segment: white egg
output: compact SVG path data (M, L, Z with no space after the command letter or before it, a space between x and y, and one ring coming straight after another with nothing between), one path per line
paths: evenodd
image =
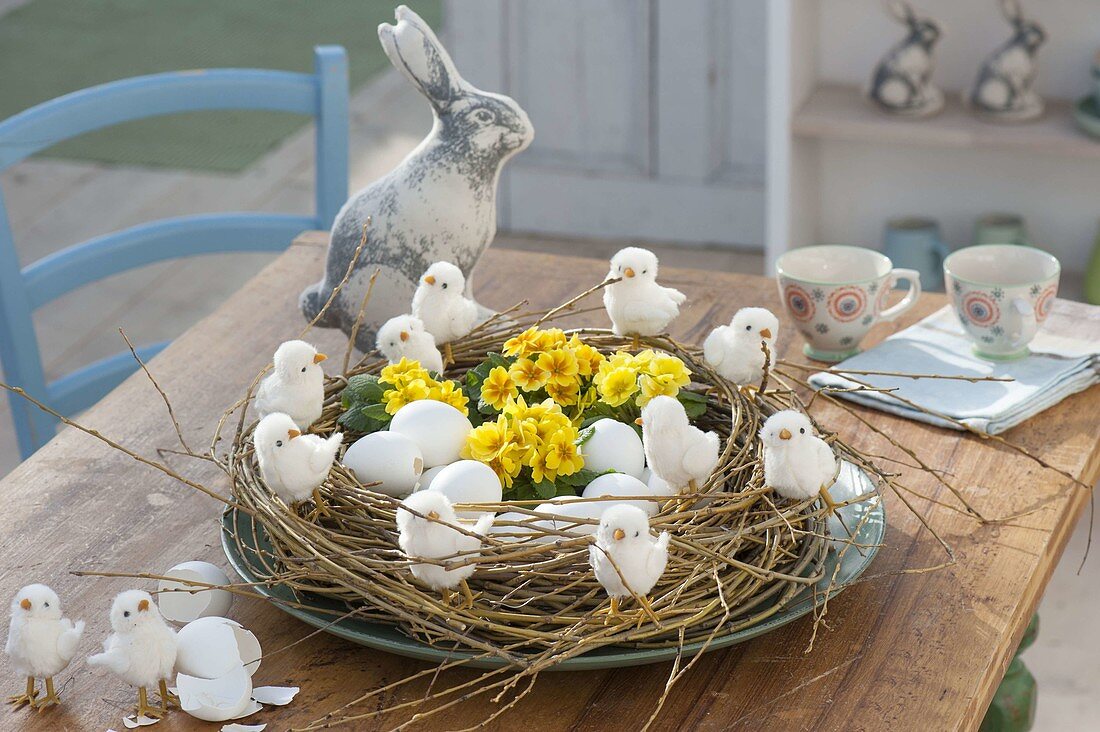
M445 465L440 465L428 469L423 472L417 485L416 491L428 490L436 476L447 466Z
M674 496L678 492L662 478L651 472L646 482L650 494L661 496Z
M432 400L419 400L408 404L397 411L390 424L389 431L407 436L420 448L425 468L447 465L459 460L461 450L472 427L471 421L456 408L443 402Z
M188 623L201 617L212 616L224 616L230 609L233 596L229 591L222 589L197 590L200 586L187 582L197 582L209 585L227 585L230 581L226 573L216 566L208 562L198 561L190 561L176 565L165 572L163 576L176 578L183 581L162 580L158 582L158 603L161 613L166 619L178 623Z
M535 543L549 543L555 541L557 537L547 533L553 526L553 521L546 519L537 519L528 514L517 512L504 512L497 515L490 530L490 534L500 541L512 542L531 541ZM507 525L521 523L523 526Z
M423 471L424 461L421 451L417 444L404 435L394 432L382 431L366 435L355 442L348 448L343 458L343 464L355 473L357 480L364 484L380 483L368 489L402 499L412 492Z
M499 503L502 499L503 488L495 472L486 464L472 460L461 460L447 466L432 480L430 489L444 494L453 504L462 503ZM476 518L485 511L457 511L458 518Z
M643 496L652 494L650 488L639 479L622 473L609 473L596 478L585 488L582 494L582 498L597 498L605 496L613 497L626 496ZM596 502L592 504L599 507L600 512L614 504L622 503L636 506L651 516L655 515L659 508L659 503L655 501L638 500L626 501L617 500Z
M202 720L216 722L238 718L252 705L252 680L247 670L238 663L235 667L222 676L212 679L197 677L181 672L177 674L176 687L181 709L188 714Z
M648 485L651 477L654 475L650 467L647 464L644 468L640 479Z
M603 510L603 502L581 502L574 499L560 498L550 502L541 504L535 508L536 513L551 514L556 518L549 519L553 524L554 528L572 536L582 536L594 534L598 528L596 523L587 524L583 523L579 524L569 519L590 519L597 523Z
M256 636L235 621L222 617L205 617L186 624L177 634L177 654L176 671L203 679L216 679L228 674L237 666L243 664L250 674L254 674L260 664L262 650Z
M645 466L645 455L642 441L634 428L616 420L605 418L594 422L590 427L593 431L591 435L580 447L585 463L584 467L597 473L601 473L612 470L629 475L635 478L640 478Z

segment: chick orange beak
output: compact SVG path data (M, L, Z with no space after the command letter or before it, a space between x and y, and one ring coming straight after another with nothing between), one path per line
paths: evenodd
M789 440L792 436L791 432L785 428L780 431L779 435L780 439L785 440Z
M436 281L435 277L431 275L427 275L429 276L424 277L424 282L430 285L434 285Z
M328 358L326 354L321 353L317 353L313 358L313 364L317 364L322 362Z
M288 439L292 440L293 439L300 436L302 434L299 430L295 429L289 429L288 432Z
M618 540L622 540L625 536L625 532L621 528L615 530L613 534L614 539L618 541Z
M635 424L639 426L643 426L643 419L640 417L635 420Z
M760 335L764 338L770 339L773 336L769 328L765 328L760 331Z
M406 331L401 331L399 335L401 341L404 342L408 340L409 338L409 333Z
M138 604L138 611L147 611L149 608L149 601L146 599L141 599Z
M20 602L20 606L23 610L28 611L32 609L32 604L30 600L24 597Z
M439 516L438 512L437 512L433 510L433 511L428 512L427 517L432 520L438 520Z
M636 275L633 269L629 267L625 269L624 273L627 278L632 278Z

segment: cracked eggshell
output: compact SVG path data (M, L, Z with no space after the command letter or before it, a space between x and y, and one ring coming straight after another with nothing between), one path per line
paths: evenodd
M240 717L245 710L252 705L252 679L247 670L239 663L224 675L213 679L207 679L194 676L181 672L177 674L176 685L181 709L188 714L201 720L215 722L231 720Z
M606 418L595 421L590 427L593 431L590 437L581 445L580 450L584 460L584 467L597 473L603 473L609 470L613 470L641 479L645 465L645 455L642 441L633 427L613 419Z
M175 565L164 573L164 576L177 578L185 582L160 580L158 584L158 605L162 614L166 619L178 623L188 623L202 617L211 616L224 616L229 610L232 604L232 593L223 589L208 589L194 592L196 585L188 585L187 581L218 585L226 585L230 583L229 577L218 567L208 562L198 561L190 561Z
M582 498L597 498L605 496L613 497L626 496L644 496L652 493L648 486L639 479L623 473L609 473L598 477L588 484L582 493ZM659 508L659 503L654 501L639 500L623 501L617 500L596 502L590 505L598 506L600 512L613 505L620 503L632 505L642 510L649 516L655 515Z
M419 400L410 403L399 409L390 423L389 431L409 438L420 448L425 468L447 465L460 459L460 453L468 434L473 428L468 418L452 405L433 400Z
M453 504L462 503L499 503L502 499L502 485L495 472L486 464L472 460L460 460L444 468L432 481L430 489L444 494ZM488 511L457 511L458 518L475 519Z
M204 617L187 624L177 634L177 656L176 669L182 674L208 680L225 676L242 663L249 674L254 674L260 664L262 649L255 635L232 620L222 617Z
M422 452L415 442L404 435L390 431L380 431L362 437L348 448L343 458L343 464L355 473L357 480L364 484L379 482L378 486L372 486L370 490L401 498L411 494L423 472L424 462Z
M426 470L422 473L416 489L417 492L430 489L431 483L440 472L447 466L445 465L439 465Z

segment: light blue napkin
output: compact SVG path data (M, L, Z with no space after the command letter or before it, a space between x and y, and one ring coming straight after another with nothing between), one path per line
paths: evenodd
M954 311L949 305L914 325L891 336L873 348L837 364L831 371L815 373L809 380L813 386L847 388L859 386L841 375L844 369L949 375L1012 377L1013 382L975 382L935 379L909 379L890 376L850 375L877 388L897 388L893 394L989 434L999 434L1072 395L1100 382L1100 342L1081 339L1081 332L1097 333L1095 326L1082 328L1080 310L1072 317L1061 301L1056 301L1047 320L1031 345L1032 355L1014 361L992 362L975 356ZM963 429L945 419L920 412L894 398L890 393L865 391L836 394L854 402L908 418L955 429ZM1092 322L1100 321L1100 308L1091 308L1086 318Z

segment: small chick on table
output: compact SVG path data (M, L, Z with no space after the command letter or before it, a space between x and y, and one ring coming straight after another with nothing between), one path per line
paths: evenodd
M663 574L667 564L670 535L664 531L656 540L651 536L648 518L643 510L630 504L616 504L606 509L601 516L595 543L589 547L589 561L596 577L611 598L606 623L619 612L622 597L637 596L642 607L638 625L646 614L659 624L647 595Z
M377 350L392 364L399 363L403 358L412 361L417 361L424 369L442 375L444 368L442 356L431 333L426 330L422 321L413 315L405 314L390 319L379 328L376 344Z
M775 359L775 340L778 334L779 323L775 315L765 308L751 307L738 310L728 326L718 326L705 338L703 351L705 360L722 377L744 389L753 388L761 381L766 363L762 344L766 344L771 358Z
M683 492L685 488L694 493L711 475L718 463L720 447L720 438L716 432L705 432L691 425L684 407L676 398L661 395L651 399L642 410L642 416L636 422L642 426L643 436L643 446L648 466L654 474L663 480L678 493ZM677 510L684 510L690 503L690 499L680 499Z
M804 500L819 495L831 512L837 512L837 505L832 499L828 489L832 484L837 471L837 461L832 448L823 440L815 435L811 422L806 415L794 410L784 410L774 414L766 420L759 433L764 447L763 456L765 485L775 490L783 497L796 500Z
M173 674L177 653L176 633L165 622L149 593L137 590L121 592L114 600L110 613L110 620L113 632L104 643L104 652L88 658L87 663L97 674L108 670L127 683L138 688L138 704L135 712L136 716L158 719L166 715L171 705L178 705L178 699L168 691L166 681ZM149 706L147 689L158 684L161 701L160 707Z
M656 281L658 270L658 259L652 252L638 247L627 247L616 253L610 261L608 279L617 278L622 280L604 287L603 302L612 324L612 331L619 336L630 335L634 336L633 350L640 348L640 337L657 335L666 331L670 323L679 313L679 308L686 300L686 296L678 290L659 285Z
M478 311L476 303L465 295L466 280L461 270L450 262L436 262L426 270L414 294L412 302L412 314L421 320L425 328L434 338L435 344L444 344L444 365L452 363L454 359L450 343L469 334L476 324Z
M261 418L273 413L279 412L289 415L300 430L305 431L319 418L323 410L324 392L324 373L319 364L328 358L325 354L319 353L312 345L300 340L291 340L280 345L273 357L274 371L261 382L255 398L255 406Z
M342 433L337 432L326 439L314 434L302 435L289 415L275 413L264 417L256 427L253 436L261 476L267 486L290 506L313 498L317 512L324 512L324 504L319 491L320 487L328 476L343 439Z
M469 557L483 545L479 537L487 535L495 517L493 513L484 513L469 530L477 536L470 536L451 528L460 524L451 502L444 494L431 490L415 492L402 502L402 507L397 511L396 522L399 534L399 547L408 558L460 561ZM474 563L448 570L439 564L414 562L409 569L417 579L434 589L442 592L444 603L450 605L451 591L460 585L466 600L463 607L472 607L474 601L467 580L477 570Z
M5 652L19 674L26 676L27 684L25 694L11 697L8 701L16 708L27 705L40 711L45 708L61 702L53 686L53 678L68 666L75 654L85 625L83 621L73 622L67 618L63 618L59 598L53 590L42 584L32 584L20 589L11 602L11 620ZM38 700L35 685L36 678L44 679L46 695Z

